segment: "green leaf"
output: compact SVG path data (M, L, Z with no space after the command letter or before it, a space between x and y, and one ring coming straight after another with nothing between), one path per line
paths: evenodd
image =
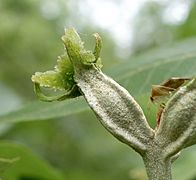
M120 63L116 66L114 66L104 72L112 77L129 91L134 97L138 97L146 96L148 93L150 96L151 84L158 84L164 80L171 77L177 76L190 77L195 76L196 62L196 39L191 39L175 44L171 45L167 47L162 47L132 58L132 60ZM0 116L0 122L18 122L22 121L43 120L54 118L62 117L80 112L89 109L82 98L78 98L60 102L51 103L35 102L23 107L17 111L7 114Z
M8 179L13 180L24 179L49 180L63 180L63 179L62 175L43 160L33 153L27 148L23 146L18 144L14 144L13 142L0 142L0 168L4 166L4 167L3 171L0 171L0 177L3 179Z
M139 55L141 56L134 57L129 61L121 64L115 67L110 68L109 73L110 75L124 87L130 91L132 95L136 96L140 96L150 92L152 84L158 84L167 79L171 77L191 77L196 76L196 39L190 39L177 44L170 45L169 47L162 48L150 51L146 53Z
M5 170L9 168L9 167L20 159L19 157L11 158L4 158L0 157L0 175L5 171L7 171Z
M174 163L173 168L173 179L176 180L194 180L196 178L196 174L195 167L196 158L195 154L196 146L191 147L183 151L184 156L180 156ZM182 173L183 172L185 173Z
M41 120L45 120L49 119L62 117L70 115L74 113L78 113L86 110L89 109L85 101L80 97L79 98L71 99L65 100L67 101L55 102L50 102L52 103L44 102L38 102L38 101L28 104L22 108L17 111L9 113L5 115L0 117L0 122L5 123L15 122L28 121Z

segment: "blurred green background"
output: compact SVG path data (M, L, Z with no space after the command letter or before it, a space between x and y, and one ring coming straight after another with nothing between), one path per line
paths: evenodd
M63 45L60 38L63 34L65 27L76 27L87 48L92 49L94 40L90 35L97 31L102 37L103 41L102 59L104 66L103 71L105 71L115 79L115 75L119 72L123 73L121 67L127 66L125 62L131 62L138 57L146 59L148 52L152 52L148 58L156 59L157 53L161 55L161 50L169 44L174 44L189 39L185 47L179 46L176 51L182 48L189 52L195 42L196 28L196 1L192 0L157 1L143 0L138 1L118 0L99 1L81 0L1 0L0 5L0 115L10 112L37 100L34 94L31 81L31 75L38 71L44 71L52 68L56 62L57 56L63 53ZM43 121L37 121L12 123L1 123L0 130L1 143L0 147L0 178L7 180L37 180L41 179L96 180L111 180L115 179L122 180L142 180L146 179L142 160L134 151L111 136L101 125L91 111L86 111L60 118L54 118ZM196 179L196 159L195 146L185 151L182 157L178 159L174 165L174 179L191 180ZM150 124L155 127L155 114L156 108L148 103L148 94L140 92L136 94L133 89L133 95L139 101L148 117ZM142 85L146 83L144 78L140 82L132 81L133 87ZM161 82L162 78L157 78L156 83ZM183 71L183 67L176 70L180 75L179 71ZM152 54L154 47L159 50ZM150 92L150 88L144 90ZM189 75L187 71L183 74ZM126 88L126 83L122 83Z

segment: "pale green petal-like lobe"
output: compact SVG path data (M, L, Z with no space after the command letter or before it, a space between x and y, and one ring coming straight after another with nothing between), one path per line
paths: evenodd
M97 35L99 34L94 35L96 39L95 49L94 53L91 51L87 50L84 48L84 44L80 38L78 34L74 28L70 28L65 30L65 34L62 38L63 41L68 55L70 59L73 64L75 70L79 67L86 65L87 66L92 66L94 63L96 66L96 63L99 58L101 47L101 40L100 36ZM100 65L97 67L101 67ZM100 59L99 62L100 64Z
M32 80L35 84L36 83L40 84L41 87L45 87L50 88L62 90L67 90L71 89L75 82L73 78L74 73L73 66L69 60L67 55L61 55L63 56L59 56L57 60L57 65L56 65L54 70L52 70L44 72L36 72L35 75L32 76Z
M43 87L47 87L57 89L62 89L60 90L64 89L65 85L65 82L63 78L62 74L58 73L60 72L51 71L47 71L42 73L40 72L36 72L35 75L32 76L32 81L36 83L38 83Z
M78 91L78 87L75 85L69 90L65 92L62 94L49 96L44 94L42 91L39 83L34 83L34 90L39 99L46 102L61 101L67 99L76 97L81 95L82 94Z
M73 66L70 61L67 55L66 54L64 55L58 56L57 63L56 67L55 65L55 70L63 74L69 73L73 75Z

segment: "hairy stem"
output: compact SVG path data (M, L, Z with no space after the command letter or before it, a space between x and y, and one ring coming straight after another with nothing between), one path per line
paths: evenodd
M153 130L149 126L141 109L133 98L124 88L119 85L113 80L102 73L93 67L88 70L82 70L75 72L75 79L84 96L88 103L91 108L99 118L100 121L106 129L121 141L124 142L136 150L137 152L142 153L146 150L145 144L147 144L153 136Z
M170 180L172 179L171 172L171 160L169 159L164 159L161 155L163 150L159 150L156 148L149 148L147 152L143 157L144 165L145 163L146 170L149 180Z

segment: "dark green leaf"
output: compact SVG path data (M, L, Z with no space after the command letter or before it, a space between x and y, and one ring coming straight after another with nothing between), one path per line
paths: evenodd
M25 179L48 180L63 180L63 179L62 175L43 160L36 155L27 148L21 145L13 143L14 142L0 142L0 167L1 167L5 165L7 166L2 170L4 171L0 171L0 176L2 179L9 180L21 180L27 178Z

